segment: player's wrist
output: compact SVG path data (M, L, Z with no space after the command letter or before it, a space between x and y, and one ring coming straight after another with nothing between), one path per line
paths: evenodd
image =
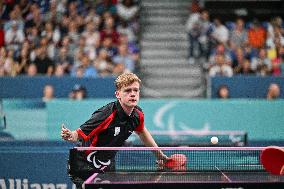
M72 131L71 134L71 141L76 142L77 142L78 138L78 134L76 130L74 131Z
M160 160L168 160L167 154L166 156L163 152L160 151L157 156L157 159Z

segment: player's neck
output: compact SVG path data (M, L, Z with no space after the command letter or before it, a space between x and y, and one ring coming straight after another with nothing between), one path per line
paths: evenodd
M122 106L123 109L125 113L129 116L130 116L134 108L135 107L128 107Z
M131 107L127 106L120 102L120 104L125 113L129 116L130 116L134 108L135 107Z

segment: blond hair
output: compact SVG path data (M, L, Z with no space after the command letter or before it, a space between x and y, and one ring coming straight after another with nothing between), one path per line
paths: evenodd
M115 84L116 90L120 90L123 86L124 87L128 86L135 82L139 82L137 83L141 84L141 81L137 75L133 73L124 73L120 75L119 75L115 81Z

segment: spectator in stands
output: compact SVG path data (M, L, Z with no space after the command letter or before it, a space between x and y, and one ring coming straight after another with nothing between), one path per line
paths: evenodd
M93 65L91 65L91 62L88 56L85 55L87 54L82 54L82 58L81 56L78 63L78 65L74 65L73 69L72 70L71 75L75 77L97 77L97 71Z
M96 49L99 47L100 43L100 34L98 30L97 31L98 25L97 27L96 23L92 20L87 23L83 32L81 36L83 36L85 39L85 43L86 49L88 53L89 58L92 60L94 60L96 57Z
M107 55L111 58L112 58L117 55L118 51L117 46L113 44L112 39L110 36L106 36L108 37L105 37L101 44L100 48L98 48L98 55L101 49L103 49L107 51Z
M19 7L20 6L15 5L11 12L9 14L9 20L7 20L4 24L4 30L7 31L12 28L13 24L16 23L17 23L17 27L19 30L23 30L24 28L24 24L22 16L21 18L21 13Z
M210 68L209 72L209 76L213 77L216 76L224 76L229 77L233 76L233 69L227 64L226 64L224 55L219 54L215 56L215 64Z
M229 31L221 21L221 19L217 18L215 18L214 21L214 27L211 35L213 42L213 47L214 45L214 44L218 44L220 43L226 46L227 46L227 45L229 38Z
M209 18L209 12L205 9L201 11L200 20L200 24L201 30L200 34L199 39L198 39L201 46L201 57L205 57L207 59L209 58L210 48L209 44L211 28L211 24Z
M53 99L54 99L54 87L52 85L48 84L46 86L45 84L43 91L43 95L42 100L45 102L49 101Z
M283 50L284 46L281 46L279 43L281 42L278 42L278 45L276 42L276 57L272 59L272 75L275 76L280 76L281 74L281 65L283 62L282 55L283 57Z
M131 54L135 54L135 53L139 52L139 48L135 42L131 41L128 40L128 36L125 34L121 34L119 37L119 44L123 44L127 45L129 53Z
M32 76L30 77L35 76L36 76L38 72L37 73L37 68L35 64L33 63L32 63L28 65L27 72L27 76Z
M67 36L68 36L71 42L74 42L78 40L79 38L78 26L76 22L72 20L70 20L68 27L68 32Z
M252 58L251 65L251 69L258 75L263 75L261 76L269 75L271 73L272 67L271 61L267 56L267 52L265 48L261 48L259 51L259 55L256 57Z
M14 59L14 49L10 49L7 51L7 55L5 59L4 66L5 74L9 76L16 76L17 73L16 62Z
M61 77L65 75L65 73L64 66L60 64L56 64L54 74L54 76L59 77Z
M30 30L25 33L27 33L27 37L26 37L30 44L31 48L34 48L39 46L40 42L40 37L39 30L35 25L33 28L32 26Z
M42 28L42 17L41 12L39 7L36 3L32 3L30 7L30 11L26 18L25 23L25 32L29 33L32 28L35 27L39 29L40 31Z
M97 14L95 9L93 8L89 8L87 12L87 14L85 18L85 22L87 23L92 22L94 22L95 25L97 30L99 30L99 27L102 20L101 16Z
M284 43L284 37L282 36L280 27L276 26L274 28L274 38L272 43L272 39L270 39L271 41L268 51L268 56L271 60L272 64L272 75L277 76L279 76L281 73L281 65L283 60L281 56L282 53L280 52L283 51Z
M216 55L220 55L224 56L225 60L225 62L226 64L231 66L232 65L232 61L231 56L228 50L225 46L224 44L220 43L211 51L213 51L209 58L209 62L211 65L215 64L216 56Z
M75 53L76 46L74 41L71 40L69 36L68 37L67 35L63 37L61 43L61 48L63 48L63 47L67 49L68 50L67 54L69 55L67 56L73 57Z
M271 100L279 98L280 94L280 87L279 85L275 83L271 83L269 86L266 97L268 100Z
M63 15L66 11L67 3L67 1L65 1L51 0L49 6L49 11L44 14L44 18L46 21L50 21L50 22L58 24L61 20Z
M87 92L85 87L81 85L77 84L75 84L72 90L69 95L69 98L73 100L82 100L86 98L87 98Z
M133 72L135 69L135 63L134 61L129 54L128 50L128 46L125 44L121 44L120 46L119 44L118 51L118 55L113 58L113 60L114 64L119 65L119 64L123 64L123 66L124 66L126 70L125 71Z
M54 28L54 26L52 22L48 21L47 23L46 21L43 31L41 33L41 37L43 37L47 39L47 40L51 42L55 45L58 44L61 38L61 36L60 32L58 28Z
M29 47L24 45L23 46L21 50L20 55L17 59L16 61L17 63L17 74L23 75L21 74L26 74L27 72L28 67L31 62L29 56ZM24 44L26 44L25 42Z
M248 30L248 37L249 45L253 48L258 49L264 47L266 39L266 33L265 29L261 26L260 22L256 19L254 19L249 29Z
M60 24L59 22L58 24L60 32L62 35L63 36L65 36L68 32L68 27L70 20L70 19L67 14L63 14L61 20Z
M218 97L218 98L222 99L226 99L230 98L229 91L229 89L227 85L221 85L218 89L217 93Z
M36 49L36 57L34 61L32 62L36 65L37 69L37 74L41 74L51 76L53 74L54 68L54 62L48 57L47 52L47 48L46 46L42 46Z
M238 18L235 23L235 26L230 32L229 38L230 48L234 49L239 48L243 46L243 44L247 43L247 32L244 27L244 23L243 19L239 18Z
M240 65L244 60L245 59L244 52L243 48L240 47L236 48L234 51L233 50L231 55L232 59L232 68L234 69Z
M13 21L11 24L11 28L6 31L5 36L5 43L8 49L12 49L16 52L18 52L20 51L21 43L23 43L25 39L24 33L23 30L19 29L18 24L16 21Z
M266 42L266 46L273 49L274 47L275 49L276 45L275 43L279 43L282 46L284 46L284 37L282 33L281 32L281 27L277 26L275 26L273 30L273 35L269 35L267 38ZM271 58L273 58L272 56Z
M112 62L111 58L108 54L107 50L102 48L102 49L99 50L98 56L94 62L94 66L98 72L99 75L103 77L112 75L113 71L114 65Z
M120 35L125 34L123 35L127 35L127 36L129 40L129 41L134 42L136 41L136 36L133 30L126 21L120 21L118 26L117 27L117 31Z
M112 41L114 45L118 45L119 34L116 30L115 25L115 21L113 17L111 16L107 17L104 21L104 25L103 28L100 33L100 38L101 42L108 36L112 38Z
M245 59L239 66L235 68L235 71L234 69L235 74L240 75L251 75L256 73L251 69L251 64L249 59Z
M258 52L257 49L251 47L249 43L245 43L243 47L244 57L247 59L252 60L253 58L258 56Z
M273 17L270 23L268 23L267 32L267 39L266 43L268 47L272 47L274 42L273 42L275 37L275 33L277 33L279 32L274 30L276 29L277 31L279 28L280 32L280 35L283 36L284 34L283 21L281 17L277 16L278 17Z
M197 2L193 1L192 4L191 8L191 12L186 22L186 30L188 35L189 45L188 55L189 59L189 63L191 64L195 63L195 58L199 58L201 51L201 45L199 39L201 32L201 25L200 18L201 16L200 11L200 7L198 6L192 6ZM197 49L198 51L198 55L195 55L195 53L194 49Z
M55 65L61 65L61 66L63 69L64 73L68 73L67 74L71 72L72 67L74 63L74 61L72 57L68 54L68 49L64 46L65 47L61 47L58 52L56 57L55 58Z
M24 20L26 18L29 12L29 11L31 4L28 0L20 0L18 5L21 12L21 16Z

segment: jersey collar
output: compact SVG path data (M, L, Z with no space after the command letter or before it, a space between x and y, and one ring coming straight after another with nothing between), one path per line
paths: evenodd
M117 110L119 118L123 120L130 118L129 117L125 112L122 107L119 101L116 101ZM133 111L131 115L133 115L133 112L135 111Z

